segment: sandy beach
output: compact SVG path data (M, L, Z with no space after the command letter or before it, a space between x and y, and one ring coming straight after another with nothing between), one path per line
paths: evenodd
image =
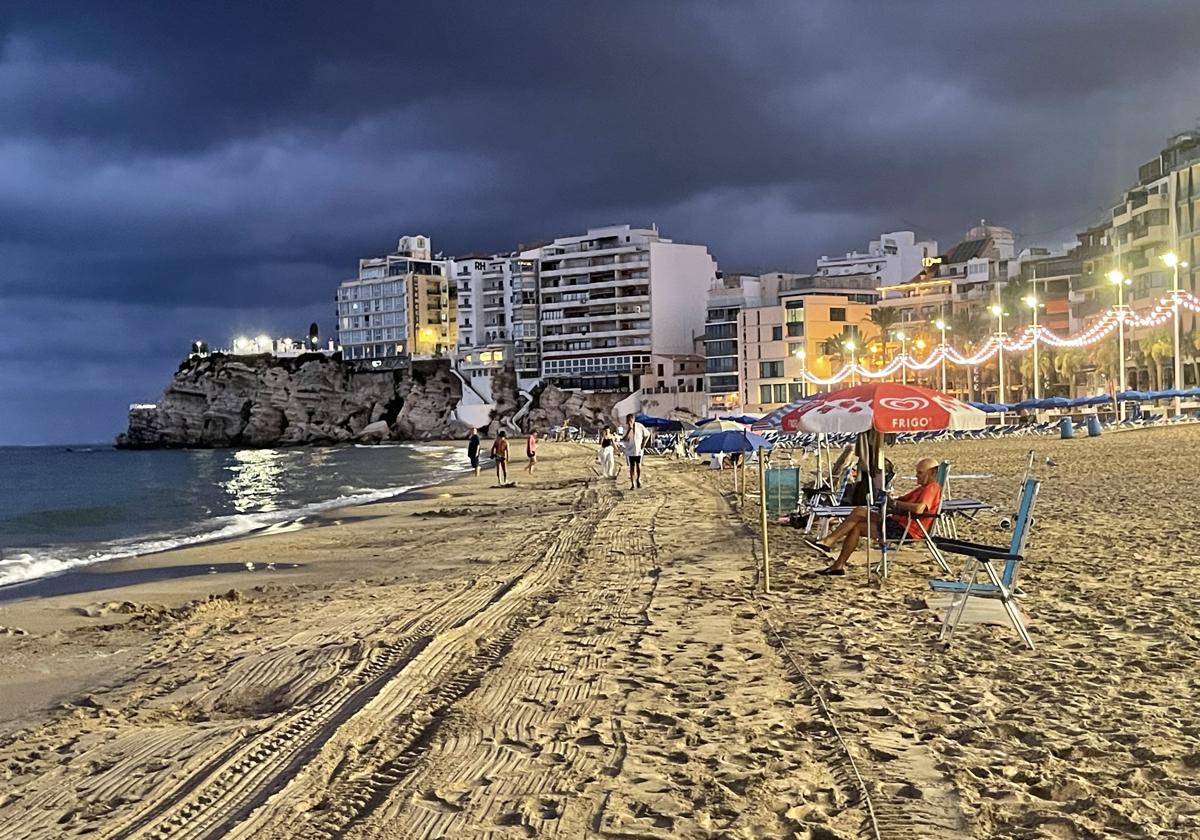
M771 527L773 593L758 594L757 509L737 510L728 473L650 459L641 491L593 475L588 445L543 443L533 477L514 464L515 488L494 488L494 475L459 480L401 500L335 512L313 527L106 564L96 578L171 565L182 571L175 577L0 605L0 838L467 838L580 837L1015 838L1200 837L1200 574L1194 561L1200 500L1195 491L1199 426L1071 440L1032 438L895 447L903 490L918 456L950 459L956 472L992 476L954 482L953 492L1011 507L1029 447L1035 448L1043 488L1021 581L1036 651L1026 650L1008 626L964 625L951 646L936 641L940 616L929 608L927 579L941 575L923 549L904 550L883 586L869 586L859 557L845 578L823 578L795 528ZM962 536L1007 544L993 514Z

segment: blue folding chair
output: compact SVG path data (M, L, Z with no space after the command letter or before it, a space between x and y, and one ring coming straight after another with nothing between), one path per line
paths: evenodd
M990 546L953 539L938 537L932 539L941 551L967 557L959 580L930 580L929 585L934 592L950 593L954 595L943 621L939 639L949 641L960 622L970 597L990 598L1000 601L1018 635L1030 649L1035 649L1015 600L1019 591L1016 586L1016 579L1032 523L1032 513L1041 481L1028 477L1024 483L1011 541L1007 548ZM988 580L980 582L977 577L982 571ZM1001 570L996 569L999 563L1004 564Z

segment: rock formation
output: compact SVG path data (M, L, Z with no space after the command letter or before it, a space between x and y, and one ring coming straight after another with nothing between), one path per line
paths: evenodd
M130 411L128 431L117 438L119 448L266 446L340 443L354 440L370 427L369 439L447 439L465 436L467 431L454 417L453 410L460 396L458 381L450 374L448 361L415 362L410 371L357 371L337 359L315 353L289 358L214 355L190 358L183 362L156 407L137 406ZM382 434L381 421L389 432Z
M223 355L193 356L182 363L159 403L130 408L128 430L117 437L118 448L223 447L254 447L465 438L470 429L456 419L455 410L462 396L462 386L447 360L416 361L406 370L358 370L336 358L314 353L292 358ZM519 431L544 430L567 423L590 432L614 423L611 410L621 394L587 394L565 391L552 384L534 390L532 407L519 419ZM495 374L491 386L495 407L484 434L491 436L503 427L512 433L512 420L528 400L518 395L516 376L509 370Z
M534 403L522 425L526 428L536 428L543 430L566 423L580 428L587 432L597 432L603 425L614 429L617 424L612 414L613 406L626 395L607 393L584 393L563 390L552 383L533 391Z

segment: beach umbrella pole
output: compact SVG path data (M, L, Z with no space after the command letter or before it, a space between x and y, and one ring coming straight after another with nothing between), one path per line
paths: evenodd
M769 553L767 526L768 526L765 460L760 449L758 460L760 499L760 520L762 559L762 569L764 592L769 594L771 590L770 586Z

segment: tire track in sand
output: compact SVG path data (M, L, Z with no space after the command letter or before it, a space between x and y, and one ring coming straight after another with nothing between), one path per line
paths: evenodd
M580 793L619 774L625 751L622 723L627 692L611 665L615 655L635 653L649 624L647 614L658 583L657 557L652 536L662 497L641 493L623 498L597 526L582 554L582 561L544 621L520 635L502 664L445 716L429 748L407 777L397 782L372 818L360 822L346 836L347 840L387 837L425 838L490 836L581 837L593 819L591 801Z
M475 688L486 674L501 664L518 636L545 616L548 602L571 574L581 546L585 544L608 505L599 504L594 490L583 490L575 496L574 515L568 523L547 535L545 550L488 603L464 615L436 634L348 721L334 732L311 760L256 812L220 833L189 835L198 838L340 838L375 811L427 750L448 708ZM527 545L519 553L527 558L533 546Z
M118 828L110 821L104 836L119 840L193 840L235 836L238 824L287 788L342 730L399 684L408 685L422 680L411 672L444 637L457 635L475 619L507 603L514 592L526 590L540 563L526 560L555 536L531 535L510 558L520 567L499 586L478 586L460 590L411 620L409 633L389 645L377 647L347 683L294 714L285 716L264 732L215 757L166 793L143 805L136 816ZM451 693L463 690L462 676L451 675L444 688ZM586 492L575 496L572 507L578 510L586 501ZM495 645L484 644L479 651L484 655L496 655ZM479 665L474 656L462 670L468 674ZM254 832L242 836L260 836Z

